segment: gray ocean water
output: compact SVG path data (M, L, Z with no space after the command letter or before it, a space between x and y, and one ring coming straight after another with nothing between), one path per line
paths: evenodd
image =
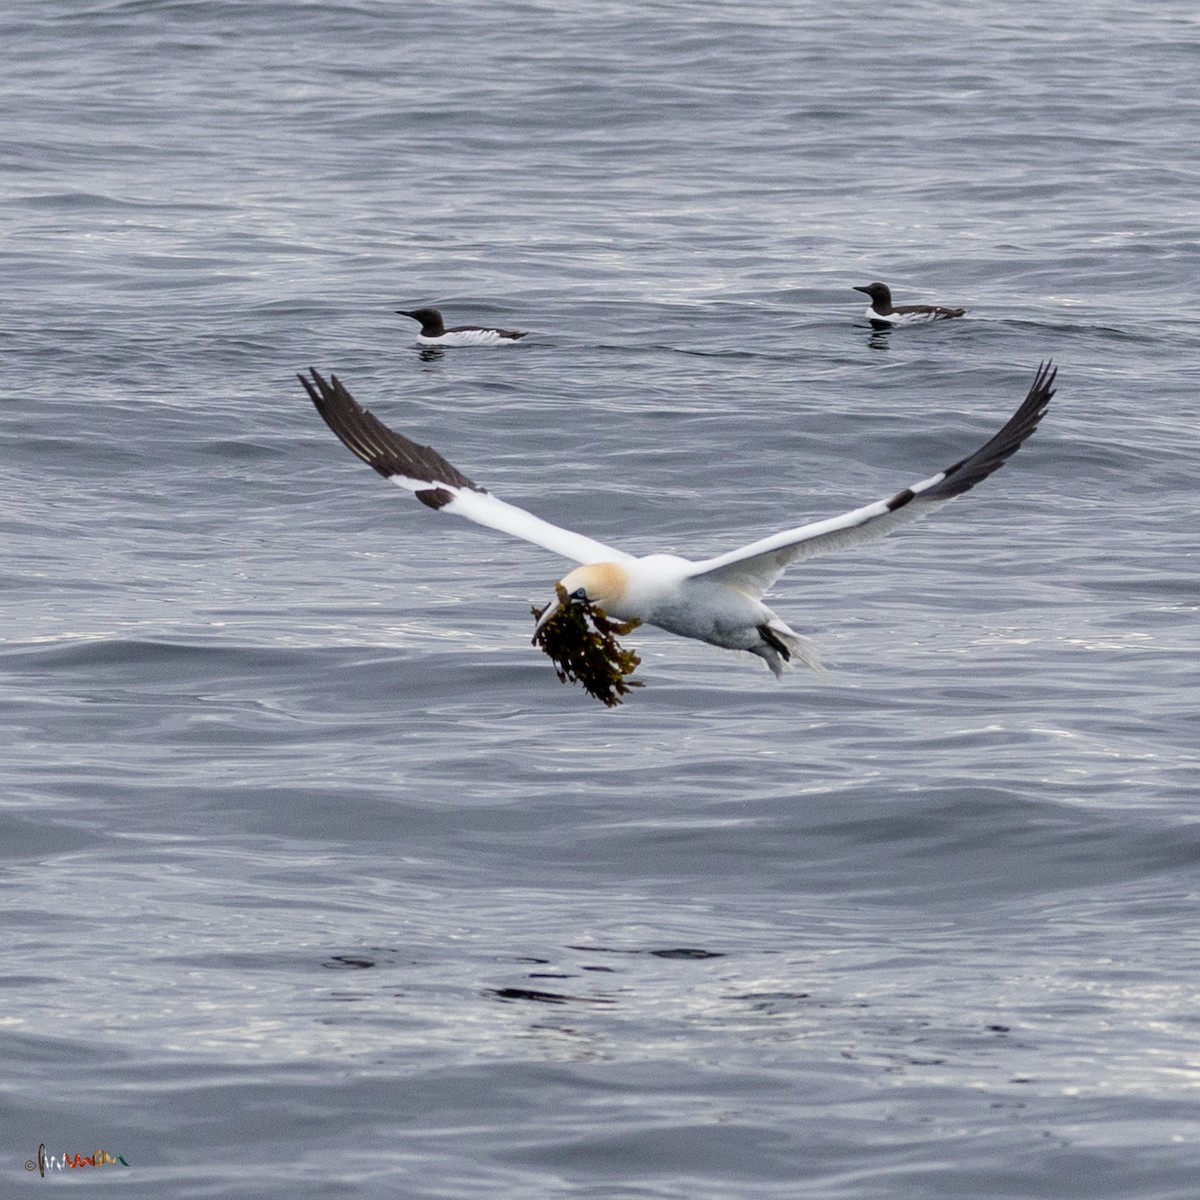
M163 0L8 0L0 15L2 557L0 859L0 1196L65 1186L129 1197L703 1200L1033 1197L1194 1198L1200 1189L1197 465L1200 374L1200 17L1184 1L825 7L807 3L354 4ZM768 602L818 643L829 672L772 678L760 663L646 628L633 635L645 686L611 712L559 681L528 637L563 563L546 552L420 507L352 458L320 422L294 374L335 370L362 402L508 500L629 550L705 556L890 494L970 452L1004 422L1046 357L1060 365L1059 393L1041 429L1003 471L926 522L785 574ZM531 330L517 348L422 355L397 308L438 304L450 319ZM878 278L905 300L968 306L964 321L875 336L851 287ZM59 1161L101 1150L125 1162L37 1171L38 1146Z

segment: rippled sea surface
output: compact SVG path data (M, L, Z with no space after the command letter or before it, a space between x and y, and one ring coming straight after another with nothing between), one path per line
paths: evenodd
M1191 2L848 6L743 2L551 5L11 0L3 7L0 472L1 1195L65 1182L132 1197L670 1198L1194 1198L1200 1176L1197 464L1200 379L1197 14ZM768 601L819 645L829 673L771 677L761 663L645 628L633 635L645 686L612 711L560 682L528 636L564 564L546 552L419 506L352 458L320 422L294 373L335 370L362 402L508 500L629 550L707 556L889 494L972 451L1003 423L1048 357L1059 365L1059 392L1041 429L999 475L896 537L793 568ZM398 309L435 303L451 319L531 330L516 348L422 355ZM878 278L905 300L966 305L967 320L876 336L852 287ZM103 1150L120 1163L38 1171L38 1145L59 1162Z

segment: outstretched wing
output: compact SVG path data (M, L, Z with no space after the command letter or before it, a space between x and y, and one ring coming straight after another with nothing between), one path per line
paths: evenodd
M835 517L779 533L712 559L694 563L690 576L709 578L760 597L792 562L830 552L890 533L896 526L932 512L935 507L969 490L1000 467L1036 429L1054 393L1056 371L1051 362L1042 363L1026 398L1004 427L979 450L930 478L902 490L892 497Z
M495 497L466 476L430 447L421 445L388 428L354 398L334 375L327 381L314 369L310 369L312 379L297 375L321 416L348 449L390 481L414 493L422 503L528 541L582 565L602 561L629 561L631 556L587 537L549 523Z

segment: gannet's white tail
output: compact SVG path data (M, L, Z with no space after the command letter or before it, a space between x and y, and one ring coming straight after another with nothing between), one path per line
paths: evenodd
M798 634L776 616L772 616L770 620L756 627L763 640L753 651L763 658L775 676L779 677L794 661L818 673L825 673L818 656L816 646L810 639Z

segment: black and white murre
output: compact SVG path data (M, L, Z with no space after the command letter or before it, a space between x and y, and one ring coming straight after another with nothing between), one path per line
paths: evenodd
M855 285L853 289L868 295L872 302L865 312L874 329L889 329L898 325L925 323L964 316L967 310L963 308L918 304L897 306L893 305L890 289L886 284L879 282L861 286Z
M476 326L459 326L446 328L440 311L429 306L412 310L396 310L397 314L408 317L419 322L422 326L416 340L422 345L450 347L491 346L509 345L526 336L526 332Z

